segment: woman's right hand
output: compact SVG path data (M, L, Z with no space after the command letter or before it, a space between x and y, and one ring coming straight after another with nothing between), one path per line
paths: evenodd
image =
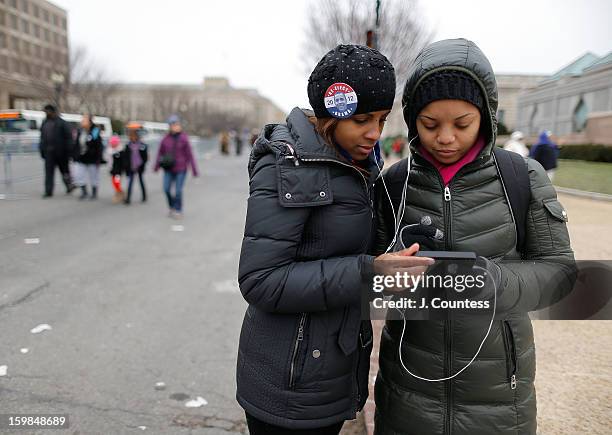
M374 259L374 273L377 275L387 275L394 276L398 273L403 276L406 273L415 277L426 272L429 266L434 264L435 260L428 257L416 257L415 255L419 250L419 243L414 243L408 248L395 252L382 254ZM404 291L408 288L386 287L390 291Z

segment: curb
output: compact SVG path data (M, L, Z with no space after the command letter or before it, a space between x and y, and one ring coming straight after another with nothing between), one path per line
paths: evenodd
M580 190L571 188L561 187L554 185L555 189L560 193L586 198L594 200L603 201L608 201L612 202L612 195L608 194Z

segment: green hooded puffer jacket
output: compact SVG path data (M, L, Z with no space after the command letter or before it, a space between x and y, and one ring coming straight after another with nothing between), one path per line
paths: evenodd
M375 385L376 415L376 434L453 435L536 434L535 351L532 327L527 312L553 304L572 289L575 270L566 224L567 217L543 168L533 160L527 161L531 187L531 196L526 227L526 242L522 254L516 250L517 236L512 214L492 154L496 133L497 88L493 71L487 59L473 42L459 39L436 42L425 49L415 60L404 93L404 114L408 119L412 95L421 80L433 72L449 69L461 70L473 76L481 87L487 101L481 127L488 127L487 143L475 160L461 169L446 188L437 170L420 155L415 140L412 148L411 165L403 218L400 226L419 222L422 216L430 215L436 227L444 230L444 239L437 242L436 250L472 251L498 263L501 269L501 286L496 308L504 315L497 319L478 357L469 368L453 379L441 382L428 382L411 377L401 366L397 352L404 322L387 320L381 339L380 368ZM441 378L450 376L465 366L476 352L487 330L491 318L449 312L445 320L408 321L401 349L403 362L413 373L426 378ZM383 252L393 237L395 222L384 192L378 209L377 252ZM407 174L396 163L384 175L389 191L401 191Z

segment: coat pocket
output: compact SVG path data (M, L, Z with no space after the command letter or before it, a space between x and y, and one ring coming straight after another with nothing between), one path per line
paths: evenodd
M506 357L507 375L508 381L511 389L514 390L517 388L518 362L515 338L512 328L508 320L503 320L502 325Z
M301 313L291 353L288 385L289 389L295 389L296 382L298 381L304 368L306 356L307 344L306 338L308 337L307 330L308 317L307 313Z
M557 199L549 199L543 201L543 207L547 210L549 214L557 220L563 222L568 222L568 216L566 211L561 204Z
M370 358L373 346L373 333L371 325L369 321L363 321L362 324L359 335L359 340L356 375L357 389L357 411L360 411L363 407L368 396L368 388L370 365Z
M325 205L333 203L333 196L330 184L330 176L328 168L320 165L311 165L305 164L296 166L285 161L281 160L277 162L277 171L279 199L280 205L284 207L304 207Z

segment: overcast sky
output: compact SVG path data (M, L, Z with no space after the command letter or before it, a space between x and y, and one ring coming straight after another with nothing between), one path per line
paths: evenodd
M233 86L255 88L286 111L297 105L308 106L306 90L307 78L301 58L301 46L306 36L304 26L307 7L317 0L231 0L213 1L191 0L107 0L100 2L77 0L51 0L69 12L70 45L86 45L96 59L117 81L156 83L201 83L204 76L227 76ZM423 18L435 31L435 40L458 37L464 37L475 41L485 53L498 73L552 73L588 51L602 56L612 50L612 0L473 0L467 1L445 0L422 0Z

